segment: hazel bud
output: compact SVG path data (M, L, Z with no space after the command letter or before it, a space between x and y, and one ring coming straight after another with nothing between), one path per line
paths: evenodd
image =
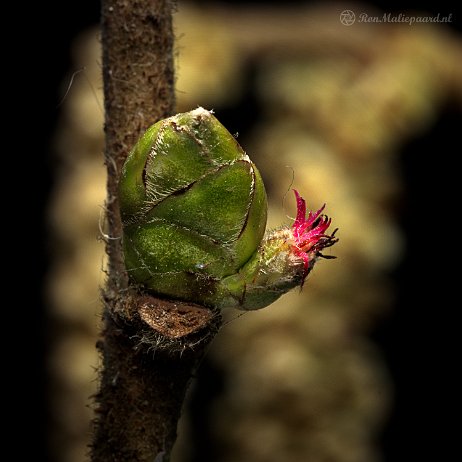
M119 199L124 232L123 241L125 264L132 281L154 294L220 308L231 306L243 309L254 309L266 306L292 287L302 284L322 248L334 243L335 239L324 234L330 223L319 211L306 221L301 218L300 204L303 200L297 195L299 214L294 227L270 233L264 238L267 215L267 200L263 181L256 167L234 138L209 111L199 108L190 112L175 115L152 125L139 140L125 162L119 185ZM316 238L316 244L301 243Z

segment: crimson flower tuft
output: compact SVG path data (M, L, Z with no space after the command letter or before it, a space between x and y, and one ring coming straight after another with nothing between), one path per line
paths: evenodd
M304 266L304 272L301 285L303 286L306 277L312 268L318 257L329 258L336 258L333 256L324 256L321 252L324 248L332 246L339 240L335 237L336 229L329 235L325 233L331 223L331 219L322 213L325 207L325 203L320 209L315 212L310 211L306 217L306 202L300 195L297 190L293 189L297 204L297 215L291 229L293 237L292 249L294 254L299 258L303 260Z

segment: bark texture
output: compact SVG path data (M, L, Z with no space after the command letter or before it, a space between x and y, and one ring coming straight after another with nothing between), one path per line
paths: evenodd
M118 177L127 155L138 138L151 124L174 113L174 86L172 17L173 3L167 0L102 0L102 32L105 109L105 162L108 170L106 213L107 226L106 249L108 255L107 282L103 291L104 309L103 318L104 324L98 347L102 355L102 366L99 391L96 396L96 413L91 454L93 462L123 461L127 462L168 461L176 436L176 429L186 389L207 345L219 327L219 316L202 307L172 301L160 300L131 288L124 266L121 241L122 229L117 196Z

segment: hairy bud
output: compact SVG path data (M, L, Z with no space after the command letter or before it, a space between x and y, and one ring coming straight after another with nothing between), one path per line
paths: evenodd
M124 229L123 244L126 267L132 281L154 294L220 308L233 307L249 310L264 307L295 286L301 286L323 248L337 242L333 234L329 236L325 234L331 220L321 214L323 209L306 217L305 202L296 192L298 215L293 225L265 234L267 215L267 200L263 181L256 167L233 137L209 111L198 109L162 120L150 127L137 143L124 164L119 187L120 208Z

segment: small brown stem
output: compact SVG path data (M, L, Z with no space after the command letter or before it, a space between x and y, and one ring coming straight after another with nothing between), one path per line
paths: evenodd
M148 325L139 320L125 324L119 316L113 319L106 310L105 329L99 347L103 354L103 372L97 400L99 404L97 426L92 451L93 460L100 462L114 461L151 462L157 457L164 462L169 460L170 453L176 438L176 429L186 391L193 374L196 369L208 343L216 329L207 326L197 333L182 337L183 343L180 349L178 339L169 338L152 331ZM162 302L163 307L169 308L169 302Z
M220 317L205 308L167 301L136 293L130 288L124 265L121 242L122 230L117 193L119 173L129 151L142 132L151 124L174 113L174 94L172 4L169 0L102 0L102 31L106 145L105 156L108 174L106 212L109 239L106 244L108 259L108 278L103 294L105 305L103 318L104 326L98 346L103 358L100 387L96 397L96 412L94 435L91 451L92 462L137 462L168 461L176 435L176 429L186 389L208 344L218 329Z
M107 192L107 218L111 239L106 246L109 259L109 275L108 288L116 291L127 287L128 282L124 268L121 247L122 228L117 197L117 190L119 173L130 150L141 134L153 123L174 113L175 102L174 97L173 41L172 20L172 3L168 0L102 0L102 36L105 109L105 133L106 139L105 156L108 173Z

